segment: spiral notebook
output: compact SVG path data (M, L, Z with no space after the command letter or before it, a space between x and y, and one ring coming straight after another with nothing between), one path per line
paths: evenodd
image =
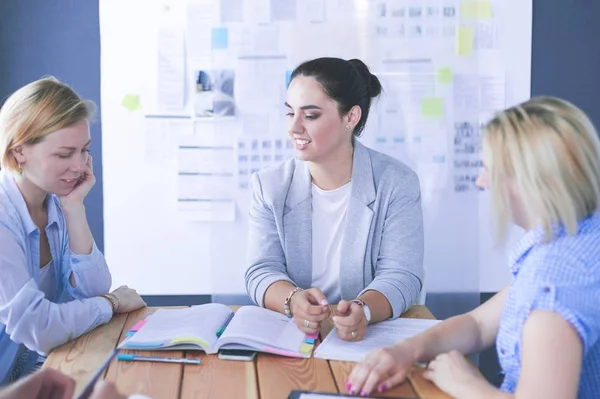
M310 358L314 345L314 339L305 335L293 322L284 315L273 311L255 306L243 306L234 313L227 305L213 303L181 309L160 309L151 315L123 341L119 348L133 350L202 350L209 354L217 353L219 349L243 349L294 357Z

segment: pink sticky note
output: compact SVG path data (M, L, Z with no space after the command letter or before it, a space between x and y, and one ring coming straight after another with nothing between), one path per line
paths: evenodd
M306 337L309 338L317 339L318 337L318 333L313 333L311 334L307 334Z
M302 354L298 353L285 351L272 348L264 348L265 352L279 355L289 357L299 357L299 358L303 357Z
M146 320L141 320L133 326L130 330L130 331L137 332L146 322Z

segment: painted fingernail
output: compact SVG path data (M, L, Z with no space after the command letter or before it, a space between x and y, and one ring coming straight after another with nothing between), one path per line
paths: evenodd
M354 388L353 390L351 385L348 390L348 391L350 395L354 395L355 393Z
M350 392L352 387L351 384L347 383L346 384L346 391L349 392Z
M381 392L384 392L387 388L386 384L381 384L383 385L380 385L378 389L380 393Z
M368 393L366 391L362 391L361 394L361 396L365 397L365 395L366 397Z

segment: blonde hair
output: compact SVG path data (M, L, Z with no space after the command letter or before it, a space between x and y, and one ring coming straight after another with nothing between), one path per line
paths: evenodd
M44 137L56 131L70 126L84 120L90 120L94 113L95 107L92 102L81 99L73 89L53 77L47 77L28 84L15 92L8 98L0 110L0 161L1 167L14 172L20 168L12 150L17 146L34 144L42 141Z
M483 150L488 157L493 204L496 216L498 239L504 239L510 212L510 198L507 180L511 179L521 197L525 211L531 219L542 224L544 232L544 241L549 241L555 236L557 227L563 227L570 236L576 234L579 221L595 213L598 209L600 197L600 141L592 123L582 111L569 102L554 97L536 97L500 113L486 125L483 141Z

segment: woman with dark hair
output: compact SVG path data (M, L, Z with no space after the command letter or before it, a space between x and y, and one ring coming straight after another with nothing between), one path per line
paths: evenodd
M419 299L423 278L423 228L419 181L415 172L401 162L366 147L357 140L365 127L372 99L381 93L381 83L359 59L320 58L302 63L292 73L286 99L288 133L296 151L296 157L252 175L252 204L250 209L248 267L245 278L249 295L259 305L292 316L299 328L308 333L319 332L321 321L332 315L340 339L352 341L362 339L369 324L399 316ZM336 315L330 314L329 304L338 304Z

